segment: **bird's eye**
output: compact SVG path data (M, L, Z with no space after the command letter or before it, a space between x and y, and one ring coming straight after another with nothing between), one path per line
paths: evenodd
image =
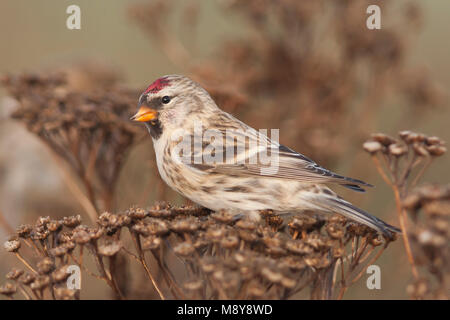
M166 96L162 97L162 103L167 104L171 101L169 100L171 100L169 96Z

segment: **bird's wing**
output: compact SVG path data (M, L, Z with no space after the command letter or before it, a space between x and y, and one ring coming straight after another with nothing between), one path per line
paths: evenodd
M231 130L227 127L222 127L209 130L210 134L202 137L196 137L197 142L192 144L193 148L189 156L182 161L193 169L208 173L220 173L225 175L273 177L283 179L291 179L311 183L335 183L359 192L365 191L362 187L370 187L373 186L360 180L341 176L324 168L305 156L273 141L265 135L247 126L239 121L239 130ZM194 141L194 136L190 136L191 140Z

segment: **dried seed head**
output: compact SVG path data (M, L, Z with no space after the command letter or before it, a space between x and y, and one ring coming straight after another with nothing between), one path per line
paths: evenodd
M36 290L41 290L47 288L50 282L50 280L49 276L43 275L39 276L30 284L31 289Z
M266 245L266 252L272 256L282 256L286 254L286 250L284 249L282 245L278 245L277 241L274 242L269 240L271 238L266 238L262 241L264 241Z
M29 237L31 232L32 232L33 228L32 226L28 224L24 224L24 225L19 226L16 230L17 235L22 238L27 238Z
M117 226L120 227L128 226L131 222L131 218L127 215L122 214L118 215L117 216L118 220L117 221Z
M59 246L58 246L49 250L50 257L51 256L56 257L60 257L64 256L67 252L68 250L65 246L61 245Z
M226 230L224 227L220 226L213 226L209 228L208 228L205 234L205 238L208 240L215 241L213 242L218 242L226 236Z
M211 212L210 210L202 207L194 206L182 206L184 207L176 208L171 208L169 212L170 212L172 216L174 215L178 215L199 216L209 216Z
M105 244L99 245L98 250L99 254L103 256L107 256L110 257L115 255L121 250L122 246L121 242L119 241L112 241Z
M206 247L211 244L211 242L205 239L205 235L204 232L199 232L197 235L197 237L194 242L193 244L196 249L201 249Z
M443 217L447 217L447 219L450 215L450 200L432 200L434 201L427 202L424 206L423 208L426 214L430 216Z
M57 238L59 243L63 243L67 242L72 241L73 232L71 231L67 231L69 232L65 232L59 233Z
M76 290L72 290L64 287L57 287L59 288L55 288L55 295L58 300L72 300L75 298Z
M345 253L345 251L343 247L333 247L332 250L332 255L334 259L335 257L335 259L343 257Z
M439 145L429 145L431 146L426 146L426 150L433 156L441 156L446 153L447 150L446 147Z
M396 142L397 141L393 138L385 134L381 133L374 133L376 134L372 134L371 136L373 140L378 142L387 147L392 144Z
M363 145L364 150L369 153L373 154L378 152L379 151L383 149L382 143L381 145L378 141L366 141Z
M260 272L262 276L270 282L275 283L280 283L283 278L283 274L268 267L264 266L263 266Z
M240 275L243 280L247 280L251 279L255 277L252 267L248 265L243 265L239 267L239 269Z
M238 233L240 238L245 241L251 243L257 242L259 239L259 237L253 232L252 232L245 230L239 230Z
M220 241L220 245L225 249L233 249L238 247L239 243L239 238L231 235L224 238Z
M153 236L152 235L142 238L142 249L145 250L154 250L160 248L162 241L163 240L159 237Z
M24 270L20 269L13 268L6 276L6 278L12 280L16 280L21 276L24 274Z
M434 218L431 223L433 228L438 232L442 234L446 234L450 228L449 221L448 219L438 218ZM447 214L450 214L450 211L447 211Z
M316 250L317 250L328 247L328 244L323 238L316 234L312 234L304 240L306 244L307 244Z
M283 276L281 280L281 285L284 287L288 289L292 289L297 285L297 281L294 279L284 276Z
M55 220L51 220L48 224L47 227L49 231L54 232L58 231L62 229L62 225L59 221Z
M329 223L341 225L345 225L348 221L346 218L341 215L337 214L333 214L330 218L329 216Z
M241 229L251 230L255 230L257 227L256 223L252 221L244 219L243 220L239 220L236 224L237 227Z
M415 142L421 142L421 136L419 134L412 132L408 134L409 135L405 137L405 142L408 144L413 144Z
M53 271L55 267L53 260L50 258L46 257L37 263L37 269L40 274L47 274Z
M235 221L236 216L237 215L230 212L231 211L223 210L219 210L219 211L212 213L211 216L213 219L226 224L229 224Z
M427 136L421 133L417 133L417 142L421 143L425 142L427 137L425 137Z
M185 242L183 243L181 243L174 247L174 252L179 255L185 257L191 257L195 250L194 246L192 244Z
M16 293L17 289L16 285L13 283L9 283L9 282L1 286L0 287L0 294L2 294L6 296L10 296Z
M67 249L68 252L72 252L76 246L74 242L72 241L67 241L62 244L63 247Z
M55 270L52 274L52 278L54 282L63 282L67 280L67 279L71 274L69 271L69 266L67 265L63 265Z
M252 283L247 289L247 293L250 298L259 299L260 299L264 297L267 290L261 285L256 283Z
M281 239L277 238L267 234L267 235L264 236L263 241L267 248L272 249L274 249L283 248L285 244Z
M161 218L166 218L171 217L175 215L175 212L172 210L171 205L166 202L165 202L159 201L161 202L158 202L147 211L147 213L150 217Z
M371 232L371 229L363 225L352 222L351 221L347 227L347 232L355 236L357 236L364 237L366 234Z
M408 130L403 130L405 131L400 131L399 134L400 138L404 140L405 142L407 138L412 132Z
M399 157L407 153L408 151L407 147L405 145L397 143L393 143L395 144L391 144L388 148L389 153L396 157Z
M104 233L104 229L102 228L89 228L87 231L91 240L97 240L101 238L102 237Z
M43 240L47 239L50 234L50 231L47 229L43 227L37 227L31 234L31 238L34 240Z
M97 222L100 226L105 227L116 227L117 225L118 219L117 215L113 214L109 212L104 212L98 217Z
M75 241L75 243L82 245L88 243L91 239L89 234L84 228L80 228L80 226L75 229L74 229L72 237L73 241Z
M433 136L431 137L427 137L425 141L427 143L425 144L432 145L441 145L443 143L439 137Z
M16 239L11 239L13 240L6 241L4 244L4 248L9 252L16 252L20 249L21 245L20 241Z
M298 231L308 231L314 227L318 221L314 218L307 216L303 216L301 217L294 217L292 221L288 224L291 229Z
M302 258L295 256L290 256L282 258L281 263L284 266L282 267L286 267L291 270L295 271L304 270L302 269L306 268L306 264L304 260Z
M167 223L161 220L157 219L151 219L150 221L149 219L148 226L147 224L149 234L159 236L163 236L169 233L169 228Z
M150 208L153 210L168 210L172 209L170 203L163 201L158 201Z
M425 279L419 279L419 280L412 284L408 285L407 289L407 293L412 296L418 298L423 298L428 292L429 294L429 284L427 280Z
M345 234L344 231L343 227L337 224L330 223L326 226L326 230L329 236L334 239L339 239L343 238L344 234Z
M148 228L148 227L143 221L139 221L139 222L133 225L131 229L135 232L141 235L146 236L150 235Z
M423 199L428 201L431 200L435 200L443 198L450 198L450 186L442 186L430 184L422 187L418 190Z
M420 207L421 197L418 193L409 193L411 194L407 195L403 201L403 207L409 210L415 210L419 208Z
M304 258L305 260L305 262L308 266L313 267L318 269L322 269L328 267L331 263L329 259L324 255L325 256L309 256Z
M145 210L141 208L137 208L134 207L130 208L126 211L126 215L133 219L141 219L145 218L148 214L149 213Z
M243 264L249 261L251 257L250 256L247 252L243 251L237 251L239 252L235 253L233 257L235 261L239 264Z
M199 223L197 218L193 217L187 217L189 218L184 218L175 220L170 223L170 229L176 232L183 233L192 233L199 229Z
M38 218L36 224L37 227L45 227L51 220L49 216L45 216L45 217L42 216Z
M185 282L183 285L184 288L189 291L197 291L202 289L204 284L202 280L192 280Z
M218 264L217 260L214 257L208 256L201 258L200 263L200 265L203 271L204 272L208 274L213 272L213 271L217 269L218 265Z
M19 279L20 282L26 285L30 285L36 279L35 276L29 273L24 273Z
M267 225L271 226L274 230L278 230L283 224L283 220L279 215L271 214L267 214L269 215L265 215L265 218Z
M380 246L383 242L381 238L377 235L378 236L370 237L369 240L370 244L375 247L378 246Z
M417 155L421 157L425 157L429 156L429 153L423 144L421 144L416 142L414 143L413 144L413 149L416 155Z
M429 230L423 230L418 232L418 241L423 245L428 245L436 247L441 247L447 244L448 242L446 238L440 235Z
M286 248L288 251L296 254L305 255L311 254L313 252L313 248L302 241L296 240L288 240L286 243Z

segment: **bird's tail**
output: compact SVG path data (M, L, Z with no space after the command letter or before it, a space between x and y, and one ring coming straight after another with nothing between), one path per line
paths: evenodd
M390 238L396 233L401 233L401 230L389 224L361 209L342 199L331 196L324 195L319 197L314 197L313 199L309 199L314 205L316 207L322 210L331 212L335 212L355 221L365 225L377 231Z

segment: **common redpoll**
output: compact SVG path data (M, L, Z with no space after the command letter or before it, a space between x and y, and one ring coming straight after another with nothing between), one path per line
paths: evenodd
M185 76L169 75L156 80L140 95L138 112L133 116L132 120L144 122L152 136L159 173L164 181L172 188L194 202L212 210L225 209L247 215L254 219L258 217L261 210L271 210L280 214L294 214L306 211L326 213L338 213L350 219L366 225L388 236L399 230L342 199L326 185L337 184L359 192L364 192L363 187L371 186L363 181L341 176L321 167L310 159L278 143L274 137L269 138L265 133L253 129L219 108L205 89Z

